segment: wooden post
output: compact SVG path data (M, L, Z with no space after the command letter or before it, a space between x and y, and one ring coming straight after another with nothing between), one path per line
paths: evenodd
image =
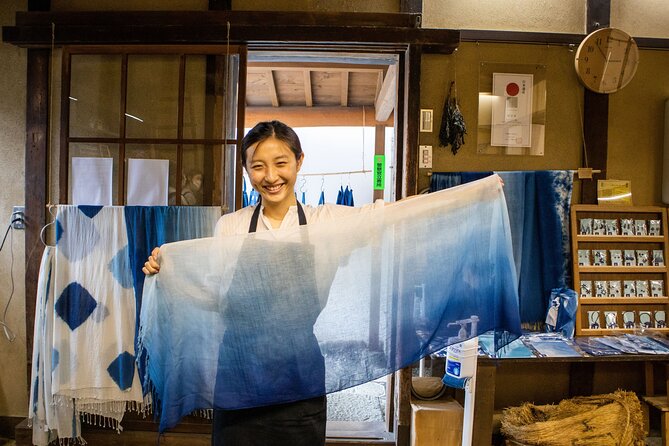
M479 360L477 367L476 378L476 398L473 425L472 444L476 446L490 446L492 439L492 423L494 408L495 396L496 364L488 361L483 362Z
M40 231L46 223L46 206L48 198L47 194L49 131L49 85L50 51L46 49L27 49L26 142L25 155L25 219L26 223L25 242L25 296L26 318L26 341L28 380L29 384L32 362L33 338L35 310L35 303L41 255L45 247L40 239Z

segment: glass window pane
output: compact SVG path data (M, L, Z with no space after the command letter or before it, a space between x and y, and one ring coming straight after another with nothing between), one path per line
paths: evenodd
M174 144L127 144L125 152L126 160L131 158L136 159L164 159L169 160L169 181L168 204L172 205L176 204L176 182L177 174L176 170L177 164L177 146ZM127 179L125 179L126 183L127 186Z
M182 162L183 168L181 202L182 205L211 205L212 201L212 181L215 169L214 164L212 146L194 145L184 145ZM220 154L220 147L218 151Z
M233 140L236 136L236 128L237 116L236 112L237 90L237 75L239 68L239 59L237 54L230 57L230 72L226 72L226 56L201 56L187 56L186 63L184 109L184 125L183 134L185 138L221 139L223 134L223 123L227 122L227 137ZM226 90L225 85L228 80L227 116L222 115L225 113L221 106L226 102L225 96Z
M118 179L119 171L119 144L97 143L71 143L69 146L69 174L68 183L69 187L68 194L68 202L72 202L72 158L75 157L102 158L113 158L113 163L112 199L114 204L120 204L119 195L119 183Z
M70 97L70 116L69 135L75 137L119 137L119 127L121 88L121 55L72 55L71 60Z
M220 125L216 126L213 125L213 108L210 95L207 95L207 66L208 62L205 56L186 56L184 105L183 138L190 139L219 138L221 134ZM220 127L217 136L212 136L214 129L213 127Z
M179 56L173 55L130 55L128 59L126 106L126 137L131 138L177 138L178 110L179 75Z

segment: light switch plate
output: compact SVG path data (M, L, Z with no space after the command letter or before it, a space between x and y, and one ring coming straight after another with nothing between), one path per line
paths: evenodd
M433 132L433 109L421 109L420 124L420 132Z
M428 169L432 168L432 146L428 145L419 145L419 168L428 168Z

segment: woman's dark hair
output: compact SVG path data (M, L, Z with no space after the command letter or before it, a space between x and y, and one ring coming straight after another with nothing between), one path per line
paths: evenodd
M270 121L260 122L253 127L243 138L241 144L241 153L242 165L246 166L246 153L248 148L273 136L287 145L295 155L297 160L303 154L299 138L293 129L287 125L277 120Z

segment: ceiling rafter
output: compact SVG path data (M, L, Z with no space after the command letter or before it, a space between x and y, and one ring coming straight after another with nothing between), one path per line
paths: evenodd
M279 99L272 69L266 70L268 89L269 87L269 93L271 101L273 107L279 107Z
M340 91L341 97L340 104L343 108L348 106L348 101L349 79L349 71L343 71L341 74Z
M311 79L311 70L305 69L303 72L304 83L305 103L307 107L313 107L313 97Z

